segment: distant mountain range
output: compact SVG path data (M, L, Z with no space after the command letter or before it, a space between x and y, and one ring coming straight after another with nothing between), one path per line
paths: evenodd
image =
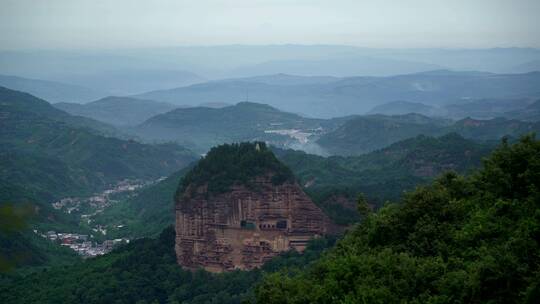
M61 102L82 103L94 100L109 95L106 92L93 89L87 87L69 84L59 82L24 78L20 77L4 75L0 75L0 86L1 86L15 90L24 91L51 102Z
M344 155L356 155L380 149L400 140L420 135L438 136L449 133L454 132L466 138L481 141L497 141L506 135L515 138L530 132L540 132L540 122L529 122L503 118L497 118L486 120L467 118L454 122L446 119L432 118L418 114L407 114L394 116L370 115L351 118L338 128L321 136L317 141L320 146L331 154Z
M208 102L218 102L235 103L245 99L247 95L252 100L270 105L289 112L300 113L309 116L326 118L365 113L374 107L390 102L401 100L425 104L429 106L437 106L474 99L487 98L536 98L540 96L540 72L520 74L495 74L475 72L457 72L441 70L422 73L383 77L352 77L339 79L331 78L311 78L301 81L301 77L281 74L262 77L224 80L210 82L168 90L154 91L135 96L139 98L167 102L179 105ZM285 84L290 78L298 85Z
M520 120L527 121L540 121L540 99L539 99L524 108L504 113L506 117L508 117Z
M278 147L299 149L321 155L357 155L385 147L397 141L422 134L436 136L455 131L468 138L483 140L497 140L504 135L515 136L536 130L539 115L532 98L469 99L448 105L432 106L421 103L402 101L386 103L372 109L369 113L383 113L360 116L346 116L330 119L309 118L296 114L279 110L269 105L250 102L241 102L233 106L221 103L206 106L174 108L177 107L168 103L125 97L111 97L83 105L61 103L56 106L71 113L88 117L107 123L125 127L123 131L148 142L176 142L202 154L213 146L224 143L259 140L266 141ZM257 77L259 84L266 82L275 82L286 75L276 77ZM309 82L335 83L336 79L322 78L312 78ZM455 123L448 118L461 120ZM292 85L282 87L297 87ZM477 73L484 76L489 74Z
M532 60L534 61L529 61L512 67L510 70L512 72L519 73L523 73L533 71L540 71L540 60Z
M205 153L210 147L224 143L259 140L266 141L281 147L292 147L296 145L304 144L325 130L334 129L346 118L329 120L305 118L296 114L281 111L267 105L248 102L242 102L235 105L221 108L196 107L190 108L179 108L166 113L154 116L131 130L138 136L149 141L175 141L201 153Z
M282 111L267 105L248 102L242 102L235 105L221 108L209 108L203 107L181 108L152 117L129 131L145 140L162 142L175 141L200 153L204 153L211 147L222 143L259 140L266 141L278 147L298 149L321 155L357 155L383 148L395 142L419 135L439 136L451 132L456 132L467 138L478 140L497 140L506 135L514 137L540 129L540 122L535 122L535 104L527 106L530 100L520 99L515 102L509 101L480 101L463 104L463 109L470 109L462 113L473 113L473 109L478 108L475 113L495 113L493 108L498 109L498 104L506 105L503 109L526 107L521 111L503 112L507 118L479 119L466 118L456 121L435 115L431 117L414 112L443 113L452 110L456 113L460 105L438 108L426 106L418 103L397 102L384 105L373 110L388 113L403 112L409 114L397 115L384 115L380 114L357 116L347 116L331 119L313 119ZM479 112L486 103L485 112Z
M478 99L461 100L456 103L438 106L432 106L420 103L405 101L398 101L386 103L375 107L368 112L368 114L401 115L411 113L415 113L433 117L443 117L457 120L469 117L479 119L490 119L498 117L515 118L521 120L535 121L535 115L521 115L516 113L523 113L532 110L534 111L536 98L482 98Z
M293 170L315 202L320 204L331 213L340 209L330 206L324 206L324 204L334 204L340 201L349 201L354 210L358 192L363 192L369 199L382 204L387 200L394 200L399 198L405 190L410 190L419 184L431 179L448 170L463 172L480 165L481 158L489 153L494 147L496 143L479 143L462 137L455 133L450 133L440 137L433 137L421 135L396 142L384 148L364 155L344 157L340 156L323 157L307 154L305 152L288 150L276 150L277 157Z
M84 72L76 74L70 74L57 77L56 80L77 85L81 85L98 89L116 95L129 95L143 93L151 90L175 88L181 86L185 86L206 81L206 79L194 73L181 70L157 69L133 69L112 70L98 71L91 73Z
M400 115L412 113L415 113L433 117L442 117L459 120L468 117L478 119L489 119L501 117L526 121L540 121L540 116L538 112L538 104L539 100L535 98L483 98L479 99L465 100L458 102L437 107L415 102L401 101L392 102L377 106L370 110L368 114Z
M286 44L282 45L236 45L175 47L140 49L39 51L0 51L0 71L5 74L22 75L29 77L67 82L71 79L80 84L79 80L97 85L125 87L123 77L134 81L142 86L157 79L163 79L166 83L177 77L178 72L189 71L207 79L219 79L280 73L297 74L305 76L326 75L341 77L352 76L387 76L439 69L472 70L500 73L529 72L537 70L535 62L540 60L540 50L532 48L453 49L385 49L363 48L340 45L303 45ZM152 88L159 89L185 85L185 82L170 86ZM136 74L147 75L138 79ZM111 92L118 96L120 92Z
M440 111L445 116L454 119L462 119L468 117L479 119L490 119L498 117L505 117L509 118L512 117L506 113L526 109L530 104L534 102L535 98L529 98L511 97L509 98L485 98L466 100L458 103L445 105Z
M141 123L151 117L171 110L177 107L169 103L123 97L110 96L99 100L84 104L68 103L59 103L53 104L53 106L74 115L87 117L113 125L120 126L133 126Z
M284 73L311 76L318 75L347 76L347 77L359 75L380 76L386 76L400 74L414 73L444 68L443 66L415 61L400 60L359 55L344 56L337 58L324 58L313 60L301 60L303 59L269 61L245 67L236 68L230 72L234 75L243 76Z
M411 114L388 116L379 114L356 117L347 121L334 131L324 134L317 142L320 146L331 154L344 155L356 155L370 152L390 145L398 141L417 136L422 134L427 135L443 135L441 129L451 124L449 120L431 118L418 114Z
M342 79L340 77L326 76L303 76L281 73L274 74L264 75L232 79L221 80L227 82L233 80L249 82L261 83L271 85L281 85L285 86L290 85L297 85L320 84L324 84L336 82ZM214 82L220 82L219 80Z
M0 77L0 85L13 89L25 91L52 102L86 103L111 95L122 96L179 88L211 80L225 79L229 81L213 81L210 86L194 87L178 92L158 92L159 100L181 105L196 105L209 102L235 103L245 99L246 93L255 101L269 104L288 111L318 117L334 117L349 114L361 114L380 104L400 100L426 103L433 106L432 102L445 102L449 99L472 98L516 97L531 93L518 85L527 83L527 79L520 79L517 84L510 82L506 87L498 84L496 79L490 79L491 87L476 79L461 79L465 84L457 85L454 80L445 87L437 80L415 79L409 78L408 86L400 87L396 82L404 82L403 77L391 78L396 75L411 74L443 69L476 71L496 73L527 73L539 70L540 50L523 48L475 49L370 49L336 45L271 45L265 46L229 45L223 46L163 48L151 49L130 49L99 51L0 51L0 71L5 75L17 75ZM294 89L281 87L290 85L301 86ZM469 76L489 76L471 72ZM202 95L197 89L209 90ZM343 77L357 79L344 81ZM259 87L252 83L268 85ZM331 106L333 101L337 102L336 107ZM432 72L423 75L435 76ZM516 90L509 90L516 84ZM469 88L479 87L477 91Z
M405 101L395 101L376 106L366 113L367 114L399 115L414 113L419 114L427 116L443 116L442 110L436 107L430 106L422 103Z
M192 83L173 80L165 86L166 80L155 82L149 81L135 87L141 91L145 88L168 88L164 90L151 91L131 97L139 99L159 101L172 104L176 107L205 105L216 107L250 100L271 105L282 110L310 117L327 118L366 113L397 114L416 113L433 116L442 116L459 119L469 116L476 118L491 118L499 116L506 112L519 110L540 97L540 71L522 74L495 74L483 72L460 72L444 70L437 70L418 73L384 77L357 77L303 76L282 73L258 76L217 80L188 85ZM3 81L7 88L25 90L54 102L81 103L92 101L109 94L105 92L61 83L6 76L0 78L0 86ZM98 109L93 105L84 109L75 105L59 105L67 111L111 123L110 115ZM162 113L163 105L156 105L155 109L145 106L150 114ZM128 113L129 109L121 116L138 117L140 113ZM132 124L139 121L124 120L115 124ZM80 83L90 87L93 83L89 81ZM108 83L112 86L116 86L112 80ZM101 79L113 76L106 74ZM139 71L131 71L136 75ZM141 79L145 77L144 70ZM422 104L427 107L419 108ZM110 102L115 100L105 99ZM134 107L131 111L137 111Z

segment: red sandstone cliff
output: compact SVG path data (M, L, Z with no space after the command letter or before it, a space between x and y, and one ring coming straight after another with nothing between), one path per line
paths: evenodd
M202 267L209 271L218 272L239 269L250 269L261 266L265 262L281 252L293 249L302 251L310 239L325 234L330 226L329 220L323 213L309 198L296 183L288 181L280 185L274 185L269 176L255 178L252 187L237 185L232 186L229 191L219 194L209 194L206 186L189 186L178 196L176 206L176 251L179 264L190 269Z

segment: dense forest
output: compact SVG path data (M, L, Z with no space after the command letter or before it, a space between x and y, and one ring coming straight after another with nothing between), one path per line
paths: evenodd
M88 118L74 116L55 108L46 101L25 93L0 87L0 208L8 208L12 204L19 207L29 205L34 212L29 220L33 228L42 231L69 231L90 234L89 228L80 226L80 219L55 209L50 205L57 200L71 196L90 196L109 187L124 179L136 179L151 180L168 175L184 167L196 159L196 154L176 144L168 143L151 145L109 136L116 133L112 127ZM19 260L18 265L50 264L60 256L68 260L73 259L32 232L26 232L8 236L1 235L2 252L27 248L30 256Z
M150 237L157 236L166 227L174 223L174 206L173 197L183 177L193 166L189 166L174 173L165 179L155 184L141 189L131 196L111 206L93 217L94 222L107 227L107 232L109 237L127 237L131 238Z
M252 302L263 303L536 303L540 293L540 141L528 135L513 145L505 141L485 160L482 168L465 177L448 171L433 182L406 194L400 202L386 205L375 212L370 211L364 199L358 199L358 208L362 221L350 230L330 249L334 241L326 239L314 240L305 253L288 252L274 259L259 270L214 274L201 271L192 272L183 270L177 265L174 250L174 232L172 228L165 229L157 239L139 239L104 256L79 262L74 265L43 269L28 275L14 273L1 275L0 302L5 303L244 303Z
M336 224L349 225L359 221L359 215L356 211L356 200L359 194L363 193L371 204L377 208L381 206L387 201L397 201L404 191L413 190L416 185L428 183L445 170L453 170L459 173L464 173L481 165L481 159L493 149L495 145L478 143L466 139L456 134L449 134L438 138L425 136L420 136L401 141L383 149L359 156L341 157L337 156L326 158L299 151L271 148L278 160L290 168L309 196ZM94 217L95 223L107 226L108 235L114 237L128 236L133 238L155 236L163 229L174 222L173 209L173 195L185 174L192 168L190 166L173 174L164 180L139 190L133 196L113 205ZM222 154L215 159L223 159Z
M505 142L485 161L482 169L466 177L451 173L444 174L431 184L419 187L406 195L400 203L386 205L375 214L367 214L363 221L351 231L317 262L306 270L292 275L286 272L269 275L257 289L257 298L260 303L537 303L540 293L540 141L529 135L513 146Z
M225 144L212 148L203 159L198 162L191 171L187 173L183 179L179 192L182 192L190 186L194 188L204 185L208 187L208 192L213 194L225 192L232 186L236 184L254 188L253 180L257 177L265 175L271 176L273 184L281 184L288 181L294 181L294 176L291 170L278 160L264 142L255 142L253 143Z
M342 156L322 157L299 151L274 149L278 158L292 170L314 202L322 208L336 223L346 225L356 222L359 218L355 208L355 201L359 194L363 193L374 207L378 208L388 201L398 201L404 192L413 190L417 185L428 183L441 173L449 170L461 173L466 173L481 165L481 159L492 151L496 144L490 143L479 143L466 139L455 133L451 133L440 137L432 137L422 135L397 142L385 148L364 155L343 157Z
M166 144L152 145L105 136L100 131L93 128L93 124L101 124L89 119L72 116L53 107L47 102L28 94L0 87L0 111L2 115L0 122L0 155L2 170L0 170L0 185L8 188L21 187L24 191L14 189L13 193L21 192L32 193L39 201L49 201L72 195L90 194L124 178L136 178L151 179L170 174L184 167L195 159L195 155L190 151L175 144ZM0 201L13 200L14 196L10 194L0 197Z
M334 243L333 239L322 239L314 240L303 254L289 252L275 258L266 264L262 269L251 271L238 271L216 275L201 270L194 272L184 270L176 264L176 256L174 252L175 233L173 228L169 227L162 232L158 238L137 240L104 256L83 261L71 266L44 269L26 276L14 275L0 275L0 303L9 303L241 303L254 300L253 286L263 278L264 273L270 273L283 269L301 269L319 257L322 251Z

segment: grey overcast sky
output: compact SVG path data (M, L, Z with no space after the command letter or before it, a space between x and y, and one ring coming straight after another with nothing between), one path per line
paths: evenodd
M415 47L448 47L467 48L490 47L540 47L540 0L300 0L175 0L152 1L124 0L0 0L0 49L55 49L156 47L190 45L247 44L342 44L366 47L410 48Z

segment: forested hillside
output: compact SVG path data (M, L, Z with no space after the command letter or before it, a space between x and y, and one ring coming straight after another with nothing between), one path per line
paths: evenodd
M495 145L475 143L454 133L439 137L419 136L395 143L386 148L363 155L346 157L334 156L326 158L308 154L300 151L284 150L275 150L279 159L289 166L314 201L320 206L336 221L343 224L351 223L358 220L358 216L355 210L355 202L359 193L363 193L374 207L381 206L386 200L397 201L405 191L411 191L417 186L428 182L444 171L453 171L465 173L480 165L482 158L490 153Z
M535 303L539 290L539 270L540 254L538 236L540 232L538 204L540 190L540 142L531 137L526 137L513 146L505 142L484 162L483 168L467 176L448 173L406 195L400 203L386 205L375 213L370 212L365 200L359 200L358 205L363 221L351 230L331 250L319 254L333 242L322 239L314 242L303 255L291 252L272 260L260 270L219 274L184 271L176 263L174 251L174 231L169 227L156 239L143 239L135 241L105 256L84 261L68 267L57 267L25 276L3 274L0 295L1 303L111 303L133 303L139 301L166 303L244 303L248 301L260 303L334 303L339 302L406 303Z
M536 303L540 294L540 141L529 135L513 146L505 142L485 161L482 169L468 176L446 173L431 184L420 187L405 196L399 204L390 204L373 214L366 214L364 220L346 235L335 247L307 269L298 273L283 272L267 276L257 290L258 303Z
M162 176L166 176L186 166L197 158L191 151L174 144L150 145L105 136L99 131L92 128L88 119L75 117L53 107L45 101L24 93L0 88L0 205L11 203L18 205L25 204L32 206L33 215L30 219L33 227L43 230L77 231L81 220L52 208L51 204L57 200L69 196L88 196L123 179L156 179ZM34 235L19 235L23 237L3 244L11 244L15 246L17 242L34 243ZM32 254L37 253L31 249Z
M173 228L169 227L163 231L157 239L141 239L112 252L108 255L84 261L68 267L58 267L32 274L25 277L16 275L0 275L0 302L7 304L12 303L145 303L223 303L240 304L253 299L253 286L262 279L263 273L276 271L290 267L301 268L319 257L322 251L333 244L333 240L319 239L313 242L303 254L292 252L286 253L269 261L262 269L250 271L238 271L216 275L203 271L192 272L181 268L176 262L176 256L174 252L175 233Z
M28 204L5 204L0 204L0 274L3 273L16 271L22 273L29 271L35 267L46 265L67 265L75 262L80 259L75 252L67 248L59 246L33 233L30 228L30 222L35 214L35 210L33 206Z
M113 125L120 126L133 126L141 123L151 117L174 109L176 106L167 103L124 97L110 96L95 101L84 104L70 103L58 103L54 104L55 107L74 115L87 117Z
M74 116L53 107L46 101L24 92L13 90L0 86L0 103L4 117L2 118L6 120L8 112L16 113L20 114L22 118L34 117L38 116L67 124L74 127L85 128L98 134L113 135L119 135L119 132L113 127L104 123L89 118L78 116Z
M435 136L445 134L441 129L445 126L450 124L452 121L441 119L431 118L418 114L410 113L410 114L390 116L380 115L371 115L355 117L347 121L341 126L334 131L324 135L316 142L319 144L331 154L344 155L357 155L383 148L395 142L419 135L428 135Z
M520 135L532 132L540 132L540 122L530 122L504 118L496 118L483 120L468 118L457 121L453 121L446 119L428 117L418 114L410 113L410 114L390 116L380 115L371 115L355 117L346 121L338 128L331 132L324 134L317 142L325 150L334 155L357 155L383 148L395 142L419 135L438 136L454 132L468 139L479 141L498 141L503 137L508 136L517 139Z
M46 102L24 93L3 89L0 92L1 127L0 137L2 160L2 170L0 174L0 180L22 187L29 187L29 191L47 200L83 191L92 191L123 178L155 178L169 174L185 166L195 159L193 154L184 148L173 144L153 145L146 145L133 141L128 141L100 135L93 130L71 122L76 120L73 116L56 109Z
M274 184L281 184L285 182L294 182L294 176L291 170L278 160L269 148L262 142L249 143L227 144L218 146L211 149L207 155L198 162L190 172L182 179L181 186L177 191L180 193L186 190L188 186L195 187L191 190L195 191L197 187L203 186L207 187L209 193L216 194L228 191L233 185L243 185L249 187L255 187L253 180L259 176L270 175Z
M279 146L285 146L290 142L298 142L294 135L308 137L316 133L318 128L327 129L334 129L339 121L306 118L296 114L282 111L265 104L249 102L241 102L235 105L218 108L202 107L180 108L152 117L132 130L143 139L154 141L174 141L187 146L200 153L205 153L212 147L220 144L254 140L266 141Z
M174 195L183 177L193 166L189 166L174 173L165 179L155 184L136 191L135 195L131 196L104 210L104 212L95 215L92 219L95 224L101 225L107 229L109 237L127 237L131 238L150 237L156 237L166 227L174 223Z
M403 192L413 190L416 185L427 183L441 173L448 170L465 173L480 165L482 157L488 155L494 146L485 144L478 144L453 133L439 138L420 136L396 143L387 148L364 155L352 157L332 157L326 158L297 151L271 148L279 160L288 166L311 198L334 222L345 225L356 223L360 219L356 209L356 200L359 194L363 193L374 207L380 206L387 200L397 201ZM106 226L110 235L137 237L157 235L162 229L174 222L173 211L173 196L184 175L189 170L185 168L173 174L165 180L137 191L133 195L92 218L98 223ZM246 149L247 153L236 153L235 166L223 167L226 162L223 156L231 146L216 147L208 156L208 160L200 164L205 170L213 172L214 177L195 174L188 179L199 183L210 182L215 190L224 189L234 181L242 181L258 170L252 163L250 152L254 149ZM269 158L268 163L275 164L275 160ZM259 169L264 163L258 163ZM238 146L238 152L243 151Z

